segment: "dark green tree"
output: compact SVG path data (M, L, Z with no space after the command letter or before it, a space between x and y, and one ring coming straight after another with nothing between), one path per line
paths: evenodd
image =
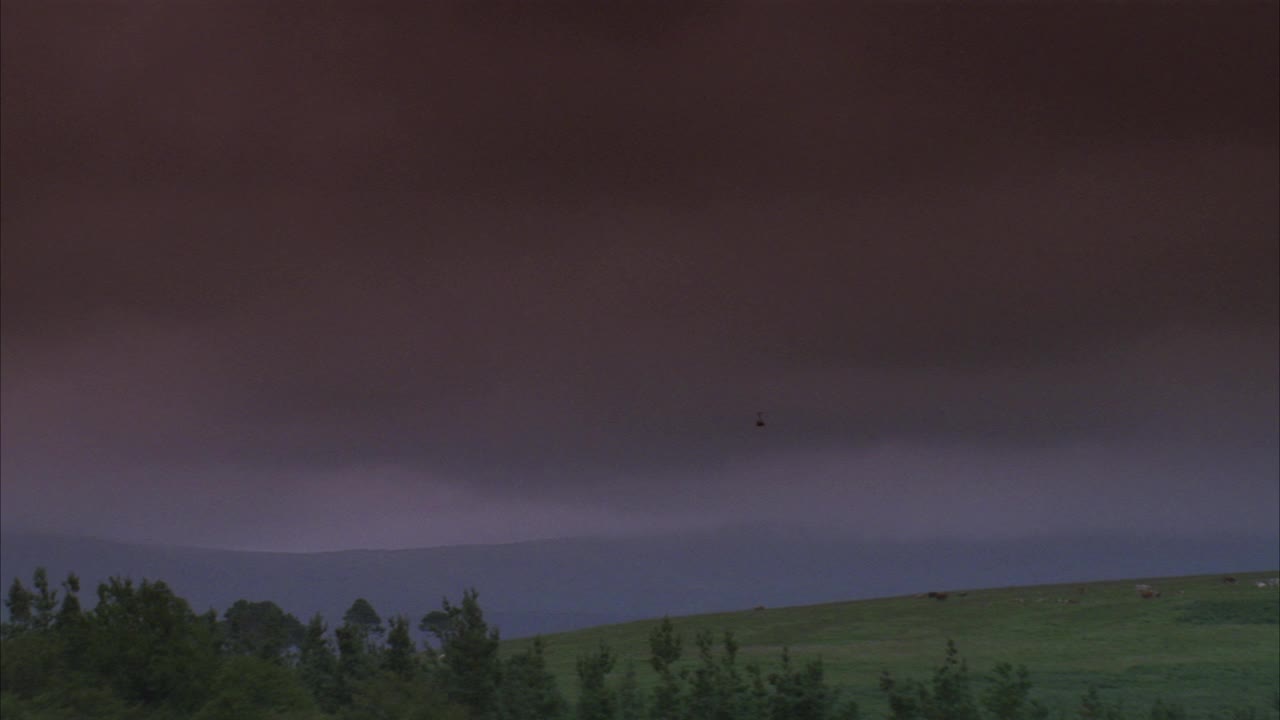
M15 577L9 589L5 603L9 613L9 634L17 634L31 627L33 620L33 607L35 598L34 594L24 586L20 579Z
M954 641L949 639L943 664L936 669L932 681L932 692L923 699L924 716L930 720L980 720L978 708L973 698L967 665L960 656Z
M60 641L67 669L77 671L86 669L90 637L90 630L88 618L82 609L78 594L80 590L79 578L72 572L63 583L63 599L53 623Z
M419 624L419 629L438 639L444 637L453 621L453 617L447 612L443 610L434 610L427 613L422 619Z
M272 659L248 654L229 658L221 666L216 676L211 679L212 697L195 715L193 720L279 720L286 718L314 717L316 710L315 702L303 686L297 676Z
M327 712L333 712L339 704L337 684L337 663L331 643L326 636L327 626L322 616L317 613L311 619L305 629L303 639L299 649L297 669L301 683L308 690L319 706Z
M335 639L338 652L337 659L336 694L339 705L348 704L356 690L366 681L373 677L377 670L378 660L371 654L364 628L349 624L345 624L335 630Z
M433 683L416 680L405 680L389 673L380 673L356 688L349 703L338 711L335 716L342 720L472 720L466 709L450 702L445 696L443 690Z
M636 669L633 662L628 661L624 667L622 674L619 680L617 690L618 710L617 714L618 720L643 720L646 715L646 708L644 698L639 687Z
M79 599L80 585L79 578L71 572L63 583L63 599L54 622L55 626L62 627L79 624L82 619L82 608Z
M84 697L69 680L70 672L82 668L87 643L87 632L76 594L79 588L79 580L72 573L64 584L68 591L63 598L61 608L55 613L49 604L56 602L58 592L50 590L46 572L41 568L34 573L35 594L28 590L16 578L10 589L7 603L16 622L5 626L0 638L0 693L15 693L28 699L44 693L54 705L78 702Z
M744 715L749 718L764 718L768 716L770 691L765 674L759 664L752 662L745 665L746 701L746 706L744 710Z
M557 686L555 677L547 670L545 656L545 644L541 638L534 638L529 648L510 657L503 664L499 691L498 716L502 720L551 720L562 717L566 709L566 703Z
M62 690L58 681L66 675L63 652L57 637L51 633L26 631L11 635L0 641L0 694L10 694L27 701L45 693L56 693Z
M607 678L614 668L616 657L608 646L601 644L594 652L577 658L576 667L579 689L579 694L576 706L576 720L613 720L617 707L617 699L612 689L607 684Z
M654 670L661 675L671 671L671 666L680 659L682 652L682 639L677 633L669 617L664 616L660 623L651 632L649 637L650 655L650 663Z
M1025 666L1021 666L1016 669L1010 664L1001 662L995 666L989 685L983 695L983 705L990 714L992 720L1043 720L1048 717L1049 712L1047 708L1029 697L1032 684L1029 678L1029 672Z
M340 705L347 705L361 685L372 679L382 664L382 648L377 639L385 632L380 617L366 599L358 598L344 614L342 625L335 629L334 636L337 649L337 669L335 687L335 694Z
M443 598L441 611L426 614L420 626L434 635L439 642L441 662L440 668L441 678L451 700L469 709L476 720L486 720L495 716L497 691L501 669L498 656L499 636L497 629L490 629L484 618L475 588L465 591L460 605L453 605L447 598Z
M879 680L879 688L885 695L890 711L889 716L890 720L918 720L922 717L922 713L918 697L927 692L918 682L910 681L902 682L893 677L888 670L883 670Z
M153 707L163 705L177 712L192 712L202 704L208 692L208 681L218 665L216 630L207 619L195 615L185 600L175 595L164 582L143 580L137 587L127 579L112 578L98 587L98 602L89 618L88 665L126 701Z
M723 652L719 665L718 683L721 696L725 698L725 702L720 712L720 719L731 716L738 717L750 717L753 710L748 686L738 669L737 660L740 647L732 631L725 631L722 637Z
M0 693L0 718L7 720L150 720L155 717L168 719L165 715L152 712L140 706L124 702L108 688L81 682L63 682L55 689L36 698L25 700L11 694Z
M288 650L299 647L305 633L304 627L297 618L270 601L250 602L242 599L235 602L224 614L221 628L227 651L237 655L250 655L274 662L283 662Z
M358 598L343 615L343 624L360 635L369 642L375 642L384 634L383 621L369 601L364 598Z
M981 715L973 698L968 670L953 641L948 640L944 663L935 670L931 683L927 686L915 680L899 681L892 677L887 670L883 672L880 681L880 690L886 694L892 720L980 720Z
M798 668L793 665L788 650L784 648L779 671L769 675L768 680L773 689L769 704L771 720L826 720L835 706L835 696L825 682L824 669L820 660L813 660Z
M692 673L687 702L687 716L693 720L735 720L748 717L758 709L753 707L747 686L737 669L736 660L739 646L732 633L726 632L722 639L722 652L718 657L715 652L715 641L710 631L701 631L695 638L695 644L698 650L699 663Z
M682 639L677 633L669 617L665 617L651 632L649 637L650 663L659 676L659 681L654 690L654 698L651 708L651 715L657 720L678 717L680 713L681 697L679 680L673 667L682 655Z
M414 642L409 631L409 620L400 614L388 620L389 630L387 640L387 647L382 656L382 665L383 669L405 680L411 679L414 675L415 669L414 655L415 651Z
M33 584L35 591L32 606L32 624L34 628L42 630L51 627L55 618L55 613L58 606L58 591L50 589L47 573L45 567L37 567L33 576Z
M689 689L687 715L692 720L711 720L717 717L720 706L724 700L719 694L718 669L712 648L713 642L710 631L702 630L695 634L694 644L698 651L700 664L692 671L691 685Z

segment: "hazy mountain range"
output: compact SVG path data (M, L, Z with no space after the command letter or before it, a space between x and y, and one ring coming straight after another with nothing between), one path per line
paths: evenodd
M223 611L237 599L272 600L303 620L320 611L333 626L356 597L366 597L384 617L403 612L414 622L439 605L443 595L456 600L464 588L477 587L488 617L501 628L504 637L517 637L650 617L887 596L933 590L1273 569L1280 566L1280 545L1275 537L1229 536L1190 538L1122 536L1054 537L992 540L885 542L775 528L748 527L722 531L648 537L563 539L505 544L293 554L123 543L97 539L21 533L0 533L0 568L6 588L16 575L28 582L36 566L45 566L55 582L74 571L82 578L82 601L92 607L97 583L112 575L165 580L200 613L211 607Z

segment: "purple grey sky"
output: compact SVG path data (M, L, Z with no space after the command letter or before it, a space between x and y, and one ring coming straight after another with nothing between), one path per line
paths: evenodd
M3 2L2 526L224 547L289 550L412 546L769 522L803 523L875 537L988 536L1101 531L1280 534L1280 290L1277 3L966 4L378 2L48 2Z

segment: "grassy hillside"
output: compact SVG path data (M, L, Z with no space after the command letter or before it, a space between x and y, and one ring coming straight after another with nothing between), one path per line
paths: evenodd
M798 658L821 656L830 680L877 718L885 708L876 684L881 671L926 679L942 659L947 638L954 639L974 675L985 675L998 660L1028 665L1037 695L1051 707L1073 707L1089 684L1095 684L1107 699L1124 699L1128 709L1146 708L1158 696L1202 715L1228 705L1253 705L1267 717L1280 683L1280 588L1255 588L1255 580L1278 576L1276 571L1236 574L1238 584L1225 584L1221 575L958 591L952 588L946 601L914 596L684 617L673 620L685 639L685 657L693 654L692 637L698 630L733 631L741 644L741 660L773 665L784 645ZM575 695L574 659L605 642L620 656L619 668L634 660L643 685L653 679L648 667L648 634L657 621L642 621L547 636L548 661L566 693ZM1162 593L1160 598L1142 599L1134 589L1137 583L1149 584ZM506 650L520 650L527 641L504 642Z

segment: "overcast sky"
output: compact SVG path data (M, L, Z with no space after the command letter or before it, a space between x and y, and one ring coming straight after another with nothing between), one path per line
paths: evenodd
M1122 530L1159 534L1280 533L1278 66L1276 3L936 4L699 3L3 2L2 527L226 547L291 550L410 546L772 522L802 523L875 537L993 536Z

